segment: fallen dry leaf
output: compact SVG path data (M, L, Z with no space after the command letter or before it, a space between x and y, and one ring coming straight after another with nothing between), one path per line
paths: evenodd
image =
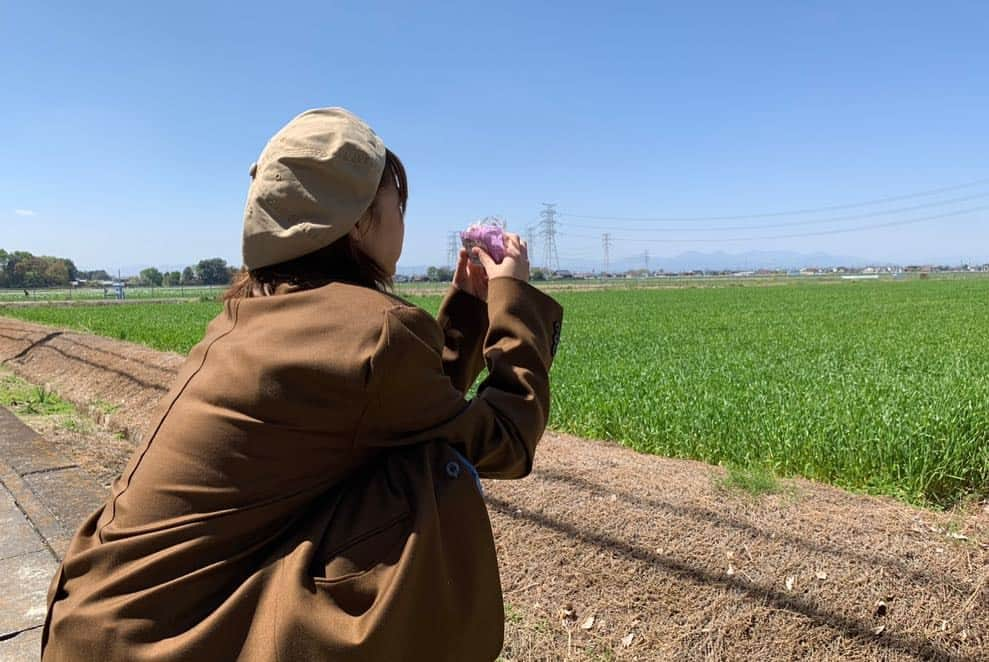
M954 532L952 532L948 534L949 537L958 540L966 540L970 539L965 535L960 533Z
M624 648L630 647L633 641L634 637L634 633L630 633L621 639L621 643Z
M880 625L875 628L871 631L876 635L881 635L884 631L886 626L884 625Z
M816 577L817 579L822 581L827 580L828 576L826 572L822 570L818 570L816 573Z
M593 626L595 622L595 616L592 615L587 617L584 622L580 624L581 629L586 630L590 630Z
M785 581L785 586L787 591L791 591L792 590L794 585L795 579L793 576L788 576Z
M733 565L734 564L729 563L728 566L726 573L728 577L734 576L736 571Z

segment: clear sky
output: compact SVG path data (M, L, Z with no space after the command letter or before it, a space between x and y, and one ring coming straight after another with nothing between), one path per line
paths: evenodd
M445 263L448 233L481 216L502 215L514 231L536 223L543 201L558 204L560 260L602 260L602 232L612 233L611 261L648 251L656 258L687 252L816 251L890 261L989 260L989 3L973 2L413 3L335 2L240 2L1 2L0 14L0 247L70 257L82 268L112 268L136 264L181 265L217 255L239 265L240 224L250 165L273 133L300 110L342 104L365 118L408 166L412 189L402 266ZM822 212L721 220L625 221L583 217L681 218L746 216L850 204L964 185L930 195ZM857 232L781 238L781 236L928 219Z

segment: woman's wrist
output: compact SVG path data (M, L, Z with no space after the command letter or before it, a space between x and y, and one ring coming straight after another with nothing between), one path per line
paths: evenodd
M476 293L467 288L460 285L456 283L452 283L451 288L457 292L465 294L473 298L483 302L484 300Z

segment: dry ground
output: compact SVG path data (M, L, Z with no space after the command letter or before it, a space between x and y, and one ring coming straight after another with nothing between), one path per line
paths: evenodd
M756 496L726 486L721 469L702 464L643 455L613 444L546 432L532 476L522 481L486 482L485 487L501 563L507 624L504 660L782 660L811 659L830 660L989 659L989 505L972 503L948 513L925 511L888 499L857 495L807 481L784 481L781 492ZM124 432L128 444L107 433L53 436L79 463L107 476L119 470L130 447L140 439L146 415L165 391L182 357L126 343L0 318L0 361L26 379L52 388L99 419L108 430Z

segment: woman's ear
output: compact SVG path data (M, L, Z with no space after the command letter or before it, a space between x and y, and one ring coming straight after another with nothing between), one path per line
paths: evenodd
M366 237L367 231L369 230L372 218L375 213L375 208L373 202L372 205L357 221L351 231L350 234L354 240L359 242Z

